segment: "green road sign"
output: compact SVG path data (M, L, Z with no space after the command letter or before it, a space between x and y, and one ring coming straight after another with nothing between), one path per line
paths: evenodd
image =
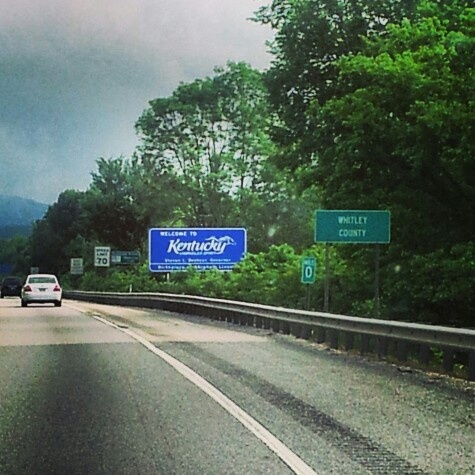
M140 251L129 251L111 250L111 264L122 265L131 265L140 263Z
M316 210L315 233L315 242L336 243L390 243L390 211L346 210Z
M307 284L311 284L315 283L316 277L316 259L313 257L305 257L302 259L301 274L301 283Z

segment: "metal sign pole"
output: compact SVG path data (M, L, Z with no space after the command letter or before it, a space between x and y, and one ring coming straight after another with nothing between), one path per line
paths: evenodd
M376 243L375 252L375 273L374 290L375 294L374 301L375 308L374 309L376 318L380 318L380 245Z
M303 257L301 264L301 283L306 285L306 296L305 309L309 311L310 303L310 285L315 283L316 277L316 265L317 265L315 257Z
M330 281L330 269L329 248L328 244L325 244L325 270L324 293L324 310L325 312L329 312L329 303Z

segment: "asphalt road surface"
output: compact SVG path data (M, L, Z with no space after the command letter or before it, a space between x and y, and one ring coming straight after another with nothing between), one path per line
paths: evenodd
M226 323L150 310L130 309L67 301L59 308L44 304L21 309L19 299L9 297L0 301L0 474L285 474L475 474L475 384L415 371L407 372L398 367L332 351L316 344L262 330L236 327Z

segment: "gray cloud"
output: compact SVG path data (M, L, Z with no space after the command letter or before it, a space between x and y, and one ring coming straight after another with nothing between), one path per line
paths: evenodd
M131 154L136 144L133 126L150 99L169 95L178 84L211 74L214 67L223 65L229 60L244 60L259 68L266 68L269 59L264 42L271 37L268 29L247 20L258 7L268 2L248 0L34 0L0 0L0 102L0 193L27 197L50 203L66 188L86 189L97 158Z

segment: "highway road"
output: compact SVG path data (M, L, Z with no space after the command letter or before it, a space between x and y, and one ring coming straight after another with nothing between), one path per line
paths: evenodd
M334 474L475 474L475 384L402 368L354 355L347 355L309 342L259 329L236 327L227 323L158 311L113 307L65 300L61 309L46 304L21 308L19 298L6 298L0 301L0 474Z

